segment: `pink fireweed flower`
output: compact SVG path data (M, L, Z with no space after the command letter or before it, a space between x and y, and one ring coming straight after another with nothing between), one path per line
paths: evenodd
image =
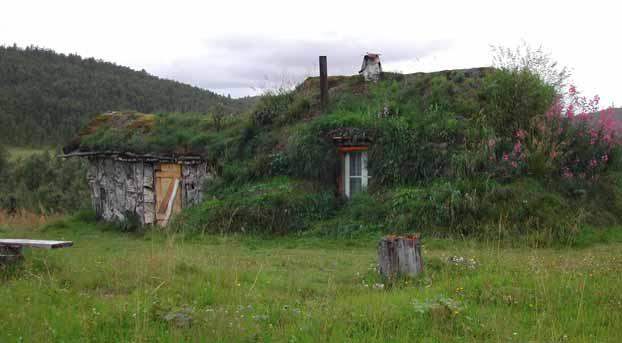
M515 136L520 140L524 139L527 135L526 131L522 129L520 129L516 131Z
M509 157L507 153L504 153L502 158L504 161L508 161L509 159Z
M562 175L565 178L570 178L574 177L574 175L568 168L564 168L564 171Z
M590 159L589 166L593 168L597 167L598 163L598 161L594 159L592 159L591 161Z
M608 160L609 159L607 154L605 154L601 156L601 160L604 162L607 162Z
M559 118L561 115L564 106L562 96L558 95L555 99L552 106L549 109L546 114L546 117L550 119L553 118Z
M518 167L518 163L516 161L512 161L511 164L512 167L516 169Z
M572 120L573 119L575 115L574 107L572 104L568 106L566 110L566 117Z
M513 153L518 154L522 151L522 144L519 142L518 142L514 145L513 152Z

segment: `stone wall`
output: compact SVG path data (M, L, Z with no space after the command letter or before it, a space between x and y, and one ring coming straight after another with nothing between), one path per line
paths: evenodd
M154 176L158 161L144 161L138 160L132 161L109 158L90 158L87 177L92 197L92 204L98 216L107 221L126 220L128 216L135 215L142 224L154 224L156 220L156 200ZM203 198L201 188L206 179L211 178L215 175L206 162L182 164L181 196L183 208L200 202Z

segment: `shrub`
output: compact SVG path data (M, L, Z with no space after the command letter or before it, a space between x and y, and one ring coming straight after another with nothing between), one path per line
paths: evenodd
M394 223L395 230L405 232L420 231L429 235L442 236L467 235L485 238L506 239L519 236L529 237L540 244L549 245L555 242L571 242L586 223L585 218L580 215L584 206L568 201L563 194L543 186L534 180L529 179L506 184L500 184L492 181L472 180L437 182L431 185L420 187L399 188L391 191L391 207L389 221ZM575 213L575 216L568 216L568 213Z
M280 121L286 121L285 118L289 113L290 106L294 105L296 109L304 109L305 105L299 99L297 103L294 103L294 97L292 92L284 90L280 90L275 92L269 92L263 95L253 111L252 116L253 125L261 126L265 126L273 124Z
M217 197L206 201L196 207L184 210L174 221L173 227L178 230L186 232L203 233L221 233L242 232L263 234L267 233L278 234L298 232L307 229L312 221L319 220L330 216L335 206L334 196L330 190L317 187L309 183L294 181L284 177L280 177L263 182L228 188Z
M530 127L533 118L546 112L553 102L555 94L554 87L547 84L536 75L525 69L499 70L486 77L484 95L486 102L485 113L491 125L496 132L510 138L517 130Z
M31 211L44 213L69 211L81 208L88 204L88 193L86 181L86 165L84 161L73 159L63 159L55 157L49 152L39 153L11 162L12 166L7 169L8 174L4 182L4 187L0 187L0 205L8 206L26 209Z

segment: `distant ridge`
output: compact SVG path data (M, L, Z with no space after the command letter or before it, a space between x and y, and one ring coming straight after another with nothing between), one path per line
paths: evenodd
M615 120L615 126L616 132L621 133L622 133L622 108L615 108L611 109L606 109L593 113L594 116L598 118L601 114L606 113L611 110L612 111L612 115Z
M145 72L90 58L85 59L75 54L60 54L48 49L36 47L21 48L16 46L0 47L0 144L17 146L22 145L40 146L62 144L75 135L79 128L98 114L106 111L133 110L150 113L165 112L185 112L208 113L218 112L227 115L240 113L249 109L253 102L251 98L235 99L219 95L207 90L170 80L161 79Z

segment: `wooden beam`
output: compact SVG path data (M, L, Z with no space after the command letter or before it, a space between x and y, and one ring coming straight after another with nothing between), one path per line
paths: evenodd
M339 147L338 150L341 153L358 152L365 151L369 150L367 146L348 146L346 147Z
M328 102L328 96L327 63L327 56L319 56L320 78L320 102L321 108L323 113L325 113Z
M73 241L66 241L44 240L18 239L0 239L0 247L4 246L9 247L26 247L48 249L53 249L69 247L73 245Z
M172 196L169 200L166 208L166 212L162 225L165 226L167 225L172 213L174 203L177 197L178 187L179 189L180 180L176 179L175 180L173 186Z

